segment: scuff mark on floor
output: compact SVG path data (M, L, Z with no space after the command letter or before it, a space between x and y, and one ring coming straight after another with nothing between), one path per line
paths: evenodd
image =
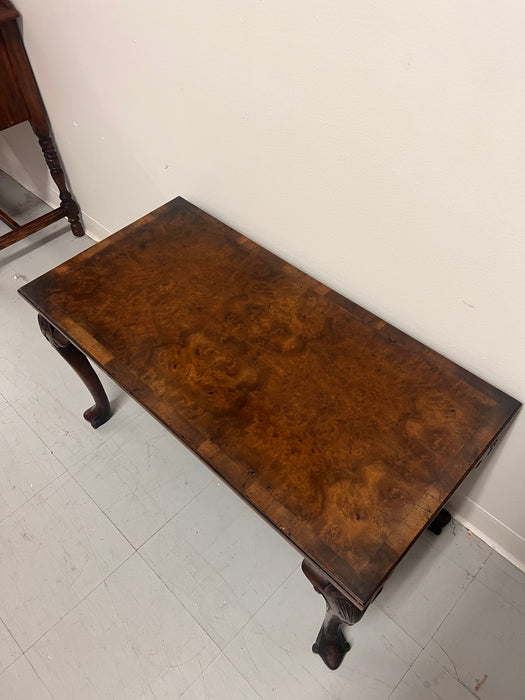
M479 681L475 687L475 692L478 692L483 684L486 682L487 678L487 674L484 674L483 678Z

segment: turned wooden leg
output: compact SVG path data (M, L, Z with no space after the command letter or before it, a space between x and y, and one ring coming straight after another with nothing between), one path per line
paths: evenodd
M443 528L452 520L451 515L446 509L442 509L428 527L427 529L436 535L440 535Z
M39 141L44 157L54 181L59 189L59 194L61 202L61 207L64 211L73 233L76 237L84 235L84 230L79 218L79 210L77 205L67 187L63 170L56 150L52 139L49 135L39 136Z
M334 670L339 667L350 646L344 635L343 630L344 625L353 625L361 619L365 611L358 608L345 597L339 590L334 587L319 569L305 559L302 564L302 570L313 586L315 591L319 593L324 597L326 604L326 611L325 618L312 649L314 653L319 654L329 669Z
M64 336L43 317L38 314L38 322L43 335L76 372L83 381L95 401L95 405L84 412L83 416L91 424L93 428L97 428L108 420L111 415L110 405L106 394L98 377L94 371L85 355L81 352Z

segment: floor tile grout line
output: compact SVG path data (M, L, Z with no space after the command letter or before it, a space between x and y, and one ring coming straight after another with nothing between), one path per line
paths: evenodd
M137 549L129 539L113 521L110 517L98 503L94 499L77 479L75 474L67 473L67 474L75 483L90 500L96 507L104 517L115 529L124 539L130 546L133 550L134 553L137 553Z
M502 601L513 608L515 614L519 615L525 619L525 612L516 607L516 605L502 594L499 590L490 587L485 584L482 580L478 580L476 575L476 577L474 580L486 590L495 595Z
M457 606L467 593L476 579L476 576L472 576L472 577L468 584L461 593L448 612L443 619L432 633L431 638L439 645L434 635L437 634L446 621L453 612ZM425 648L428 644L428 641L425 646Z
M109 578L118 568L136 553L147 566L162 583L163 585L178 602L187 612L198 626L206 635L219 651L219 654L224 652L220 646L202 626L195 618L190 609L188 609L171 588L162 578L159 574L145 558L140 550L150 539L167 525L171 520L179 515L190 503L194 501L197 496L213 486L213 484L209 484L202 489L186 504L175 514L170 517L163 525L144 542L137 547L128 539L116 524L112 521L110 517L92 497L78 480L74 474L69 475L100 511L122 536L128 543L132 547L133 551L121 564L105 578ZM107 579L105 579L82 599L83 600L101 585ZM60 619L76 608L80 601L73 608Z
M192 619L219 651L217 655L208 666L208 669L221 655L225 658L247 683L259 698L263 699L258 692L240 670L235 665L229 657L225 654L225 650L219 644L201 624L194 616L192 612L176 594L169 585L144 557L141 552L137 550L137 554L151 571L159 580L168 591L190 616ZM206 667L192 684L196 683L199 679L203 677L207 670ZM184 692L187 693L191 686ZM232 639L226 646L231 643Z
M23 423L27 426L38 439L44 447L47 452L55 459L57 460L64 470L68 472L69 470L59 457L56 456L51 448L43 439L30 422L28 422L24 416L20 412L16 405L18 402L23 400L23 397L22 397L10 403L10 406Z
M198 620L196 620L193 614L179 598L169 585L143 556L140 551L136 551L136 553L144 563L168 591L190 616L192 619L208 638L217 649L218 649L219 653L214 659L218 657L223 651L220 646L211 636L209 632L202 627Z
M56 626L61 620L78 606L82 601L102 584L108 578L116 571L132 556L137 553L137 549L133 545L107 515L78 482L73 475L66 471L58 476L50 482L40 491L29 499L17 509L0 521L0 526L17 511L40 494L46 488L63 478L69 478L74 482L96 507L125 540L130 546L132 550L121 563L116 566L112 571L84 596L71 608L65 613L34 642L25 650L14 636L9 628L5 625L11 635L17 643L23 654L25 654L44 636Z
M392 616L389 611L377 603L377 598L372 604L372 605L376 604L381 611L419 646L423 649L425 649L431 639L434 639L434 634L437 633L448 617L473 583L476 580L479 573L494 550L492 548L491 550L475 574L470 574L467 569L463 569L468 578L468 583L450 609L445 615L445 616L433 631L431 634L430 638L422 647L420 642L416 639L397 622Z
M90 493L86 489L80 481L76 478L81 470L78 470L74 473L69 472L66 467L66 472L90 499L115 528L136 552L148 542L174 518L178 516L188 506L202 493L207 489L213 485L211 484L205 486L199 491L185 504L175 513L170 516L156 531L146 538L144 542L136 546L131 541L111 518L109 514L98 504ZM118 451L124 447L113 441ZM91 454L91 455L103 445L99 445ZM104 444L112 440L111 434L108 439ZM87 454L86 459L90 456Z
M237 632L231 640L222 649L220 646L202 626L198 620L196 620L192 613L163 579L160 575L142 555L139 550L138 554L152 571L162 582L166 586L170 592L189 614L196 623L219 649L220 653L211 663L214 663L222 655L226 660L245 681L255 694L261 700L265 700L240 669L236 666L234 662L225 652L226 649L250 622L257 613L273 596L295 572L298 567L295 568L278 587L259 607L241 628ZM195 684L197 680L203 677L207 670L206 668L192 684L188 690Z
M141 549L166 526L174 519L182 514L195 500L198 496L202 495L205 491L213 486L213 484L206 485L196 493L195 493L191 499L180 508L177 512L173 514L154 532L149 536L136 548L138 553L140 549ZM201 465L205 468L205 465Z
M302 563L299 563L292 571L268 597L257 609L236 633L232 639L225 645L223 651L228 659L242 675L241 671L236 667L234 661L226 654L226 650L238 636L252 621L257 614L261 611L263 607L269 603L272 599L298 570L300 569Z
M289 580L301 567L301 561L293 569L278 586L273 593L271 593L266 600L262 602L249 619L242 627L237 633L234 638L245 628L262 609L280 590ZM229 643L231 643L232 639Z
M431 639L441 650L449 660L454 670L454 674L452 674L436 659L434 659L439 666L453 678L475 698L478 700L480 700L478 695L470 688L466 684L459 676L455 663L449 655L437 640L433 636Z
M63 615L31 645L22 653L41 682L54 700L55 696L43 680L27 654L39 642L50 632L64 619L86 600L93 593L106 583L106 581L134 556L137 552L133 551L112 571L103 579L68 611Z
M72 471L80 462L89 457L98 449L107 442L111 438L111 434L109 434L97 445L87 453L69 466L63 462L61 458L57 456L51 447L45 441L26 418L20 411L16 404L20 403L26 397L19 397L19 398L10 403L10 405L24 423L31 429L57 461L61 464L68 473L72 473ZM48 392L46 387L42 387L50 396L55 401L59 404L60 408L69 413L69 409L61 404L59 400Z
M264 700L248 679L244 674L241 669L238 668L234 660L230 658L226 652L226 650L261 610L280 590L289 580L301 566L300 562L277 588L257 609L245 624L241 627L230 641L225 646L222 652L224 656L228 661L255 692L260 697Z
M421 643L413 637L411 633L405 630L392 616L388 611L384 609L380 606L374 601L371 605L376 605L377 608L388 617L390 621L400 629L401 629L403 633L407 635L413 642L423 650L425 647L421 645Z
M60 623L65 618L75 610L91 595L107 582L106 581L131 559L138 552L132 551L109 573L95 586L80 599L54 623L23 651L24 656Z
M191 684L184 692L180 699L180 700L184 700L184 699L199 680L203 679L208 669L222 656L235 670L245 681L254 693L256 697L260 700L265 700L253 686L246 678L232 663L225 655L223 651L221 652L202 672ZM236 698L233 700L237 700Z
M414 660L410 663L408 667L401 677L398 682L392 690L387 699L390 700L409 672L423 653L425 648L418 644L420 650Z
M24 657L29 665L30 665L34 672L37 677L46 689L48 692L52 700L55 700L55 695L47 685L43 678L40 675L28 656L24 653Z
M0 680L4 674L16 663L22 658L26 655L24 653L22 650L21 653L13 660L9 662L7 666L6 665L0 673Z
M50 487L59 479L64 477L68 475L68 471L65 471L51 479L45 486L37 492L33 494L25 501L5 516L0 519L0 527L2 527L5 522L13 516L21 509L29 504L32 500L36 498L46 489Z
M272 594L265 599L257 609L236 633L232 639L222 648L219 644L194 616L191 609L178 597L176 593L157 571L149 561L145 558L140 550L137 550L137 553L144 562L175 598L210 639L230 663L235 666L231 660L225 653L225 649L246 626L266 603L273 597L295 572L300 566L294 567L293 571L286 577ZM237 671L243 675L240 670L235 667ZM249 683L248 679L245 680Z
M0 617L0 620L3 625L14 642L22 654L24 653L22 646L21 646L16 638L8 625L2 617Z

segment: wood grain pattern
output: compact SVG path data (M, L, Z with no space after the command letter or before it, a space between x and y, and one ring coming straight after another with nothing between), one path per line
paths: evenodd
M239 493L360 609L365 608L413 541L427 527L471 468L476 465L520 406L518 402L214 219L179 197L21 289L23 296L49 321L98 364Z

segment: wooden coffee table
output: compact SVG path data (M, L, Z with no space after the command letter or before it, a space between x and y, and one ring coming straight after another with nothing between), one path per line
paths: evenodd
M110 417L110 405L86 355L177 437L291 543L304 556L303 571L327 602L327 613L313 648L331 669L338 667L349 646L341 630L359 620L405 553L427 526L438 532L448 516L441 511L454 490L490 450L521 404L517 401L302 272L179 197L20 289L21 294L36 308L44 335L83 378L96 402L84 415L96 428Z

